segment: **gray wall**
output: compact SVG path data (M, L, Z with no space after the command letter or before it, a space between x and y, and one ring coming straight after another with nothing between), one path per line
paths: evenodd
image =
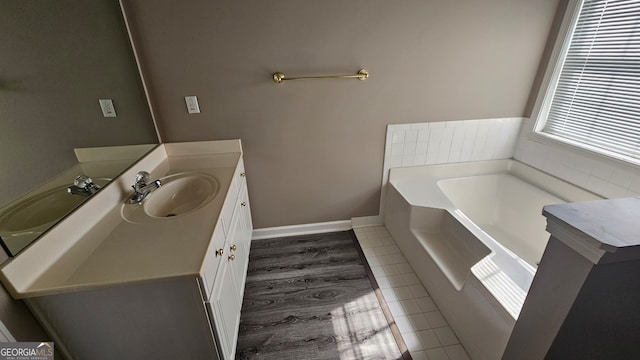
M52 1L26 0L1 0L0 6L0 102L0 206L76 163L73 148L99 146L151 143L158 143L117 0L86 1L82 0L58 0ZM98 102L98 98L112 98L118 115L116 118L103 118Z
M285 0L269 1L193 0L188 2L124 0L139 48L153 98L153 107L159 113L158 125L165 142L242 138L244 149L255 228L339 220L378 214L385 130L385 124L523 116L559 0L499 0L313 1ZM271 81L271 73L280 71L290 74L354 73L361 68L369 69L370 80L327 80L290 82L277 85ZM184 102L185 95L198 95L202 113L188 116Z

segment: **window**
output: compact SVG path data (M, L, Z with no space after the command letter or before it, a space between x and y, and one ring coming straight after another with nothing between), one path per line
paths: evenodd
M541 104L535 129L537 133L546 137L613 157L638 163L640 159L640 0L584 0L572 2L575 7L569 7L564 26L568 35L565 41L559 43L554 51L558 61L547 81L548 86Z

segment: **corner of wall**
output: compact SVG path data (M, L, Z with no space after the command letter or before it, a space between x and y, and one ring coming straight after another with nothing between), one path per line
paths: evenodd
M534 106L548 66L563 20L564 15L566 11L569 0L559 0L554 18L547 39L546 44L540 58L538 69L531 88L530 95L524 110L524 117L530 117L533 111Z
M14 338L10 341L45 341L50 339L25 305L23 301L13 299L5 288L0 285L0 320L2 336Z

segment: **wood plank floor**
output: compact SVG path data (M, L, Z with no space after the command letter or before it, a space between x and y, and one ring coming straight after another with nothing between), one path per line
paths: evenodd
M342 232L252 241L247 279L241 317L240 329L236 359L358 359L403 359L400 351L378 301L357 250L353 232Z

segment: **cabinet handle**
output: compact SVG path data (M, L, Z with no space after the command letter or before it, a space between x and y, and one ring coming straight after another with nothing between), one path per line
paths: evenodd
M216 251L216 255L218 256L222 256L224 252L225 251L221 248L217 250Z
M244 173L243 171L240 175L241 177L245 177L246 175L245 171Z
M235 256L236 255L232 254L230 255L229 255L228 259L231 261L235 260Z
M242 207L246 207L247 203L246 205L246 202L242 202L241 205Z
M231 251L235 251L237 248L237 247L235 244L231 246L230 249Z

